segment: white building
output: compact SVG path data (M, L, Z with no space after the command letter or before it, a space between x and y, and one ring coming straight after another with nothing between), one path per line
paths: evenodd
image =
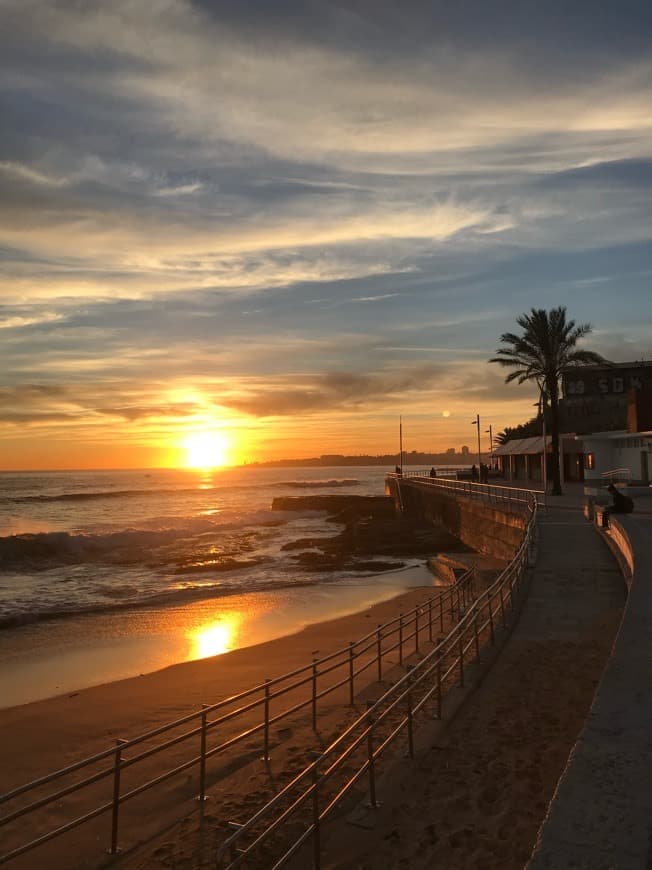
M604 482L604 476L610 473L621 479L637 482L649 483L652 469L652 431L635 432L619 431L599 432L577 436L583 445L584 459L584 476L586 482Z

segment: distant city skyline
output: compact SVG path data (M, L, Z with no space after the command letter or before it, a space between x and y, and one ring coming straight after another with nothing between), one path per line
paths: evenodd
M505 385L503 372L487 362L519 313L566 304L569 317L595 327L583 345L618 363L652 358L652 6L643 2L398 2L107 0L88 5L66 0L1 0L0 263L0 469L122 468L237 463L336 453L385 454L396 448L401 415L405 449L444 451L454 443L476 451L475 415L495 433L535 416L533 386Z

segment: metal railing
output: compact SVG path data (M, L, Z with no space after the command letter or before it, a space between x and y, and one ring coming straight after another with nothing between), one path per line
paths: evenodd
M198 774L198 800L205 800L208 774L207 760L253 739L259 739L263 759L268 760L270 751L270 728L284 720L309 708L312 728L316 731L320 700L340 690L347 695L349 704L354 704L357 678L373 668L378 680L382 680L387 656L395 651L401 666L409 652L419 652L426 636L432 642L434 632L443 632L447 624L465 610L473 594L473 568L462 575L454 586L443 588L407 613L388 621L347 647L320 658L316 657L307 665L170 722L131 739L118 739L112 747L0 795L0 807L5 814L0 819L0 827L16 823L15 835L26 830L25 819L30 818L29 831L38 830L37 812L82 791L89 805L78 815L0 855L0 865L104 814L111 814L109 853L117 853L122 806L130 800L180 774L193 768ZM142 763L161 753L175 749L172 765L162 772ZM96 786L107 779L111 784L110 799L101 799ZM145 778L125 785L125 773L135 778L133 770L138 765ZM178 758L181 745L190 747L190 758ZM45 788L56 781L58 788L44 795ZM210 740L218 731L221 737L215 744ZM243 763L250 759L251 752L248 745ZM280 698L288 705L279 710ZM164 735L168 737L161 742L156 741Z
M403 479L445 491L457 496L463 496L503 505L515 505L519 511L526 508L533 495L537 498L538 504L541 505L545 491L511 487L507 486L437 478L430 478L427 471L420 470L405 472L401 475L393 472L386 475L386 477L395 479L399 485Z
M312 840L312 862L315 870L321 867L321 829L325 821L362 780L366 778L370 808L377 808L376 785L376 766L381 756L404 734L409 758L414 756L414 730L418 714L441 719L445 690L455 683L464 684L469 664L478 660L483 646L496 643L499 629L508 625L508 611L514 612L527 567L530 563L537 508L536 498L530 493L527 524L522 543L515 557L494 583L471 603L460 619L426 656L409 668L407 673L377 700L368 700L368 708L267 803L244 823L230 822L235 831L219 847L216 859L217 870L234 870L256 856L267 868L278 870Z
M616 481L627 482L631 481L632 477L632 473L630 468L623 467L607 471L601 473L600 477L605 480L612 482Z

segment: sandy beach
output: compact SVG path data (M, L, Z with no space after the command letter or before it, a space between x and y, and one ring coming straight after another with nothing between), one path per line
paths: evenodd
M88 688L28 704L0 710L0 766L3 771L3 785L6 790L112 746L117 738L130 738L167 723L197 709L308 663L317 649L321 656L346 646L382 623L428 599L434 589L421 587L396 596L388 586L387 600L371 605L359 598L356 612L310 625L296 633L210 658L178 664L145 675ZM189 777L182 776L168 789L154 790L124 809L120 843L125 852L145 835L153 836L182 815L194 813L193 795L197 792L195 771ZM15 861L15 867L32 868L46 858L50 866L63 868L100 866L106 859L105 851L109 841L110 818L106 815ZM219 778L222 793L234 788L244 806L252 806L271 785L263 783L251 793L251 776L270 779L260 763L260 737L219 763L209 775L212 783ZM310 728L302 729L299 740L286 741L294 729L285 727L273 735L273 744L284 744L282 751L275 748L274 763L283 766L303 763L316 738ZM66 820L69 814L82 814L88 805L74 794L53 807L34 816L26 827L33 837ZM351 714L342 691L329 699L320 713L320 740L326 740L333 729ZM246 763L254 756L256 771L241 778L242 764L233 760L241 755ZM103 783L95 795L100 803L110 794L110 783ZM236 786L225 776L224 763L237 768ZM219 802L213 799L209 806L214 813ZM6 845L14 845L14 836L6 836ZM350 601L340 606L353 606ZM159 772L154 765L152 775Z
M422 564L407 569L328 584L313 584L207 598L172 606L149 606L40 622L0 633L0 708L14 706L97 685L153 672L177 663L206 658L292 634L324 618L335 618L355 612L419 586L431 586L440 581Z
M451 868L515 868L524 866L565 761L585 718L620 619L621 594L610 591L597 599L572 641L547 641L522 624L481 685L439 738L420 753L416 764L387 766L379 787L382 805L374 825L358 827L345 818L334 819L324 840L324 866L337 870L367 870L440 866ZM315 650L324 656L428 598L434 590L421 587L339 618L310 625L297 633L207 659L180 664L140 677L118 681L42 701L0 711L0 760L8 788L103 749L120 737L127 738L159 726L200 707L309 662ZM276 787L303 768L311 750L325 747L380 689L371 676L357 686L356 706L349 707L346 687L320 705L318 731L313 733L306 713L272 728L270 763L263 763L260 733L208 765L208 802L197 803L198 780L195 768L129 802L121 811L120 854L109 859L110 813L13 862L15 867L90 868L110 865L138 870L214 867L216 848L229 834L229 822L246 820L273 794ZM90 808L73 794L29 820L29 835L34 836ZM110 799L110 779L94 792L96 804ZM402 673L395 657L388 657L385 681ZM161 772L154 758L151 777ZM264 870L264 859L250 866Z

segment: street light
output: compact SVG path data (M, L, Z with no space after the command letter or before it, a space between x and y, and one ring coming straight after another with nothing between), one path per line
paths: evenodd
M475 421L471 421L471 424L477 426L478 452L478 474L480 474L481 456L481 448L480 437L481 439L480 417L477 413Z
M490 462L492 469L494 464L493 449L493 440L492 427L490 423L489 429L484 431L490 435Z
M547 439L546 430L544 394L545 384L538 383L540 391L539 399L537 403L542 419L542 474L544 510L547 510L547 446L546 439Z

